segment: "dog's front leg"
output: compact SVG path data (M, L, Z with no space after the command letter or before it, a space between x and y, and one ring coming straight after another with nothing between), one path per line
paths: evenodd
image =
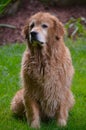
M36 128L40 128L40 120L39 111L39 107L37 103L29 97L27 93L24 93L24 101L26 113L27 120L28 124L30 124L31 127Z
M62 103L61 102L60 107L58 111L57 122L60 126L65 126L67 122L68 114L68 110L66 104Z

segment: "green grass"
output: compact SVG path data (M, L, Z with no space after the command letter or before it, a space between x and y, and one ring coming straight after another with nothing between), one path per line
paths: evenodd
M20 87L20 81L19 77L21 62L22 55L24 50L25 50L25 45L21 44L12 44L14 45L1 46L0 49L0 130L31 130L33 129L29 128L25 119L22 120L18 118L13 117L11 112L10 109L10 103L13 96ZM86 130L86 40L82 39L78 39L78 40L74 42L70 40L68 40L66 41L67 45L70 49L75 69L75 75L73 81L72 88L73 94L74 92L76 102L75 105L71 111L69 115L68 122L67 126L63 128L57 126L54 120L49 122L50 123L46 124L42 122L41 125L41 130Z

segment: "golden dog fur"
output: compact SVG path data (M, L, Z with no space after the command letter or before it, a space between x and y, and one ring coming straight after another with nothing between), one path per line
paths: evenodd
M22 61L21 74L21 76L23 88L17 92L15 96L12 101L11 106L12 111L16 114L21 115L25 112L26 113L27 121L30 125L31 127L38 128L40 127L40 120L45 117L49 117L50 118L55 117L58 124L62 126L65 126L67 121L69 109L73 107L74 102L74 98L73 96L70 88L74 72L70 53L68 49L65 45L63 39L64 34L65 32L64 28L61 22L54 16L48 13L39 12L31 17L28 21L24 28L23 32L27 40L27 47L24 53ZM42 30L40 26L41 24L46 23L48 24L48 27L44 26L45 30L47 30L46 41L41 47L39 46L33 46L31 45L29 36L31 29L34 28L33 25L30 25L32 21L36 21L35 29L40 33Z

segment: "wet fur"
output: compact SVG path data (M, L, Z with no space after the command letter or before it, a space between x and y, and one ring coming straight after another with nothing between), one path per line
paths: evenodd
M64 28L61 22L55 17L48 13L44 13L40 12L30 18L27 24L24 28L23 32L27 40L27 47L24 53L22 61L21 74L22 84L23 88L17 92L11 103L11 108L13 112L20 115L26 112L27 121L32 126L30 127L39 128L40 126L40 119L48 117L50 118L55 117L57 121L58 125L65 126L67 121L69 109L73 107L74 102L74 98L70 89L74 71L71 59L70 53L68 49L65 45L63 40L64 32L65 34ZM40 21L38 22L45 20L51 25L48 31L48 34L47 41L46 45L42 47L38 46L39 47L33 48L29 43L29 39L28 34L29 22L34 18Z

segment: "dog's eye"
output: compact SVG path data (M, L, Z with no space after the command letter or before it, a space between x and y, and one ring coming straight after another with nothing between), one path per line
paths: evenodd
M42 28L48 28L48 25L44 24L42 24Z
M35 25L33 22L30 26L31 30Z

